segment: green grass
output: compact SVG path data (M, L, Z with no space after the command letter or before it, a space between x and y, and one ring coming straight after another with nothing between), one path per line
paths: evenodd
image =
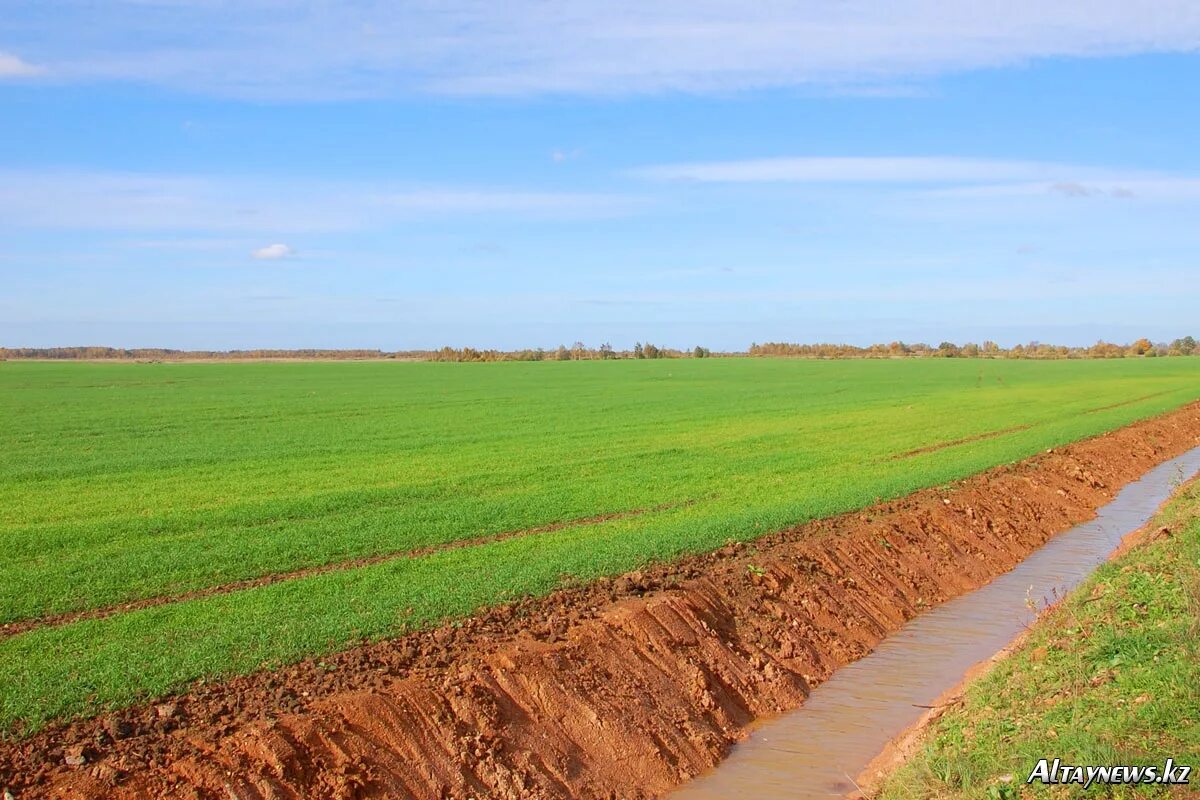
M1200 543L1200 483L1192 483L1153 525L1171 525L1174 536L1135 549L1104 566L1033 627L1032 633L1016 652L967 689L963 704L949 711L931 727L925 747L884 784L884 799L1078 797L1081 789L1023 784L1039 758L1059 759L1071 765L1162 765L1168 757L1200 769ZM1167 795L1163 787L1123 787L1095 785L1086 796L1126 797ZM1192 775L1193 788L1200 777Z
M544 533L35 631L0 641L0 726L12 731L178 689L197 678L238 673L426 625L509 598L702 550L948 481L1179 406L1200 396L1200 359L1047 362L947 360L865 361L712 360L474 364L380 363L224 364L0 364L0 623L195 590L274 573L618 512L656 509L627 518ZM1003 435L902 458L899 453L998 431Z

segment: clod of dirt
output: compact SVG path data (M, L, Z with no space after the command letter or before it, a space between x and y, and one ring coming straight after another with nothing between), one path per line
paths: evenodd
M126 720L118 718L110 718L104 722L104 731L114 740L118 740L126 738L132 735L134 731L133 725Z
M640 571L635 571L619 577L614 581L613 586L616 592L623 595L631 594L642 595L651 590L651 582L648 581L644 573Z

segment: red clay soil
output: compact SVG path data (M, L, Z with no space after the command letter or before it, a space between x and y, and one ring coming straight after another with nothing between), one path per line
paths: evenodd
M42 731L28 740L0 744L0 781L15 797L110 798L653 798L716 764L755 718L797 708L814 687L926 608L975 588L1010 568L1056 533L1087 519L1121 487L1153 466L1200 443L1200 403L1182 410L968 479L947 490L931 490L701 556L482 613L461 623L194 690L166 701Z

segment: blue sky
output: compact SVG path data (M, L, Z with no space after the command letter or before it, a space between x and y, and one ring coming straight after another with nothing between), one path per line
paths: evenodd
M1037 340L1070 343L1196 335L1197 259L1200 247L1200 6L1192 2L771 2L564 2L307 2L196 0L0 0L0 345L17 346L96 344L190 348L528 346L649 340L681 347L744 348L752 341Z

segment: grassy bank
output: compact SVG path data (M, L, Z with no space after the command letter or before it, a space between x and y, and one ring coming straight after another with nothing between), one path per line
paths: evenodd
M1079 797L1080 786L1052 787L1024 783L1039 758L1057 759L1072 765L1160 765L1168 758L1200 769L1200 481L1187 485L1150 527L1147 541L1105 565L1060 604L1041 618L1015 652L967 688L963 698L926 729L924 746L881 787L883 800L980 798ZM1157 786L1093 786L1084 795L1100 797L1188 796L1200 793L1200 776L1192 775L1191 786L1168 791Z

